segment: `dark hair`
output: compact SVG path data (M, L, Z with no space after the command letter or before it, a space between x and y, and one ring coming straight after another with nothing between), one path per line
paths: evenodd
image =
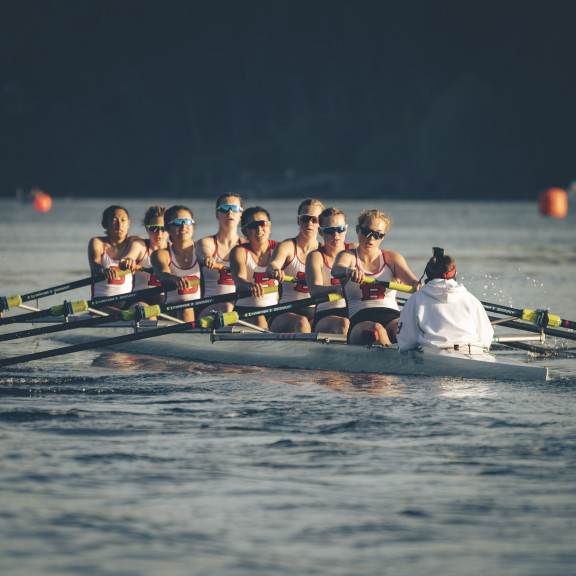
M346 220L346 215L343 211L336 207L330 207L323 210L319 217L319 221L320 227L323 227L324 223L326 219L332 216L343 215Z
M242 208L243 204L242 203L242 198L239 193L231 192L222 194L217 198L216 203L216 210L221 204L221 202L225 199L223 198L231 197L236 198L239 200L239 204Z
M262 212L266 214L268 220L271 221L270 213L264 208L260 206L253 206L255 207L250 207L244 210L241 217L241 228L244 228L250 218L255 214L259 212Z
M102 217L102 221L101 223L103 228L108 232L108 222L114 215L117 210L121 210L125 212L129 219L130 217L127 209L122 206L118 205L113 205L106 208L103 213Z
M456 272L456 263L453 257L444 254L444 249L434 247L434 255L428 262L425 271L427 278L426 283L433 279L442 278L446 279L453 278Z
M157 205L150 205L146 211L141 224L146 225L154 218L160 217L164 217L167 209L164 207Z
M182 205L176 205L172 206L165 211L164 216L165 226L167 226L174 218L179 211L186 211L190 213L192 220L194 217L192 210L186 206Z

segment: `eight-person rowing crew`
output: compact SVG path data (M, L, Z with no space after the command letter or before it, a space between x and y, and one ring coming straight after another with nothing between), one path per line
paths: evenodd
M136 295L117 305L121 307L162 303L176 303L230 294L230 301L209 305L203 309L185 308L177 313L186 322L217 312L248 312L335 292L340 293L343 298L310 306L293 306L290 311L254 316L250 321L261 329L283 332L346 334L350 344L379 342L384 345L398 342L401 351L429 346L471 352L487 350L494 332L480 302L455 281L456 266L453 259L438 248L427 266L425 285L416 277L401 254L380 247L393 222L384 212L375 209L361 211L356 224L357 243L346 243L346 214L338 208L324 206L319 200L311 198L301 201L297 211L298 232L295 237L278 242L271 239L271 215L262 205L244 209L241 196L235 193L220 195L216 202L217 232L194 242L194 215L188 207L180 205L170 207L150 206L142 221L149 238L129 235L130 220L127 210L120 206L109 206L101 218L106 235L90 239L88 254L92 274L104 272L106 280L93 285L93 297L126 294L150 287L162 286L166 292L152 296L144 302ZM387 283L399 283L412 287L415 293L400 312L395 291ZM268 286L278 286L278 291L264 290ZM120 275L119 270L130 270L132 274ZM247 295L234 300L238 292ZM238 235L238 225L244 237Z

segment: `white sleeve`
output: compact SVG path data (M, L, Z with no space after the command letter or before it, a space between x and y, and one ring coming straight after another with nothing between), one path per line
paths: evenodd
M476 319L477 317L476 327L478 335L478 338L484 347L489 348L493 342L494 332L493 326L491 324L487 314L481 302L475 297L473 297L476 305Z
M404 351L418 348L419 342L420 330L417 315L418 301L417 292L405 302L399 318L397 337L398 346L400 351Z

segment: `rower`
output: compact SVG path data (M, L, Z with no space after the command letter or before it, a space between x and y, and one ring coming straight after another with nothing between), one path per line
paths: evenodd
M202 268L203 296L208 297L234 293L236 289L230 267L230 253L233 248L245 242L238 234L238 228L243 210L241 195L231 192L220 195L216 201L216 219L218 223L218 231L213 235L204 237L197 242L198 259ZM213 312L231 312L234 307L234 302L224 302L205 306L199 313L199 317L209 316Z
M162 285L152 270L151 254L159 249L165 249L169 246L168 232L164 224L164 215L167 208L156 205L152 205L147 208L142 222L148 235L148 239L137 239L132 242L120 262L120 268L133 271L134 277L134 292ZM158 294L147 297L146 302L139 301L135 303L144 306L162 304L165 300L165 294Z
M234 281L238 292L249 291L252 296L239 299L236 303L234 310L240 313L249 312L264 307L272 306L278 304L278 293L264 294L263 287L278 285L278 281L268 276L267 269L276 241L269 239L271 231L271 221L269 212L261 206L246 208L241 217L241 229L248 242L234 247L230 253L230 263ZM269 318L263 315L249 321L261 328L267 329Z
M130 218L127 210L123 206L113 205L105 209L102 216L102 225L107 235L90 238L88 249L88 257L91 274L105 273L106 280L92 284L91 298L131 293L133 286L133 274L117 275L120 268L120 260L133 241L141 236L129 236ZM129 301L118 302L114 308L110 306L101 308L101 310L115 311L129 307Z
M345 242L347 229L346 214L338 208L332 207L324 209L319 217L319 231L324 243L317 249L309 253L306 262L306 284L311 296L316 296L327 293L341 292L340 280L332 277L331 270L337 255L343 250L355 248L358 244L350 244ZM316 305L312 332L318 332L336 334L347 334L349 323L345 299L334 300Z
M299 230L297 236L280 242L275 249L270 262L266 269L268 276L283 283L284 275L295 278L297 282L282 285L280 304L292 302L310 297L305 281L306 259L309 253L319 248L318 236L319 226L319 217L324 208L320 201L313 198L307 198L300 203L297 213L297 223ZM274 317L271 323L271 330L275 332L289 332L310 333L315 310L313 306L299 308L296 312L290 312L282 313Z
M351 344L360 344L367 343L363 331L377 331L379 340L384 346L396 342L396 330L399 314L399 309L396 299L396 290L390 290L381 285L363 283L365 278L370 278L378 282L398 282L418 288L420 283L408 266L405 259L401 254L387 250L380 250L380 245L392 223L391 219L381 210L365 210L359 215L356 230L358 237L358 248L346 250L339 253L332 269L332 277L342 280L350 322L348 333L348 339Z
M194 222L192 211L187 206L178 205L167 208L164 217L172 244L166 248L155 251L151 256L151 262L156 276L163 286L171 288L167 293L165 304L174 304L199 299L201 295L200 279L201 272L196 253L195 244L193 240ZM187 308L177 312L177 318L189 323L195 319L194 308Z
M481 354L488 351L494 336L493 328L481 302L456 281L456 261L450 256L444 254L443 248L434 248L434 256L428 261L424 274L426 278L424 286L407 300L400 315L397 335L399 350L404 351L429 347L459 351L466 354Z

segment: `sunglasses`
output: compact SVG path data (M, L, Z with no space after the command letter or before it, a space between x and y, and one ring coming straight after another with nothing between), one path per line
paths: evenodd
M163 226L157 225L145 225L146 229L151 232L156 233L163 232L167 229Z
M183 225L190 226L191 226L195 223L193 219L189 218L178 218L169 222L169 225L173 225L179 227Z
M323 234L333 235L336 233L343 233L347 230L348 226L346 225L340 225L342 226L321 227L319 228L320 232L325 233Z
M384 233L377 232L365 227L359 226L359 230L362 235L363 235L367 238L371 238L372 237L377 240L380 240L384 238L386 234Z
M224 204L225 205L220 205L217 209L217 211L222 212L226 212L231 211L235 213L239 213L243 211L243 208L238 205Z
M307 215L299 215L298 218L301 223L305 223L307 224L311 222L315 224L319 222L319 220L317 216Z
M270 225L270 221L266 220L255 220L243 226L244 229L253 230L254 230L260 227L265 228Z

